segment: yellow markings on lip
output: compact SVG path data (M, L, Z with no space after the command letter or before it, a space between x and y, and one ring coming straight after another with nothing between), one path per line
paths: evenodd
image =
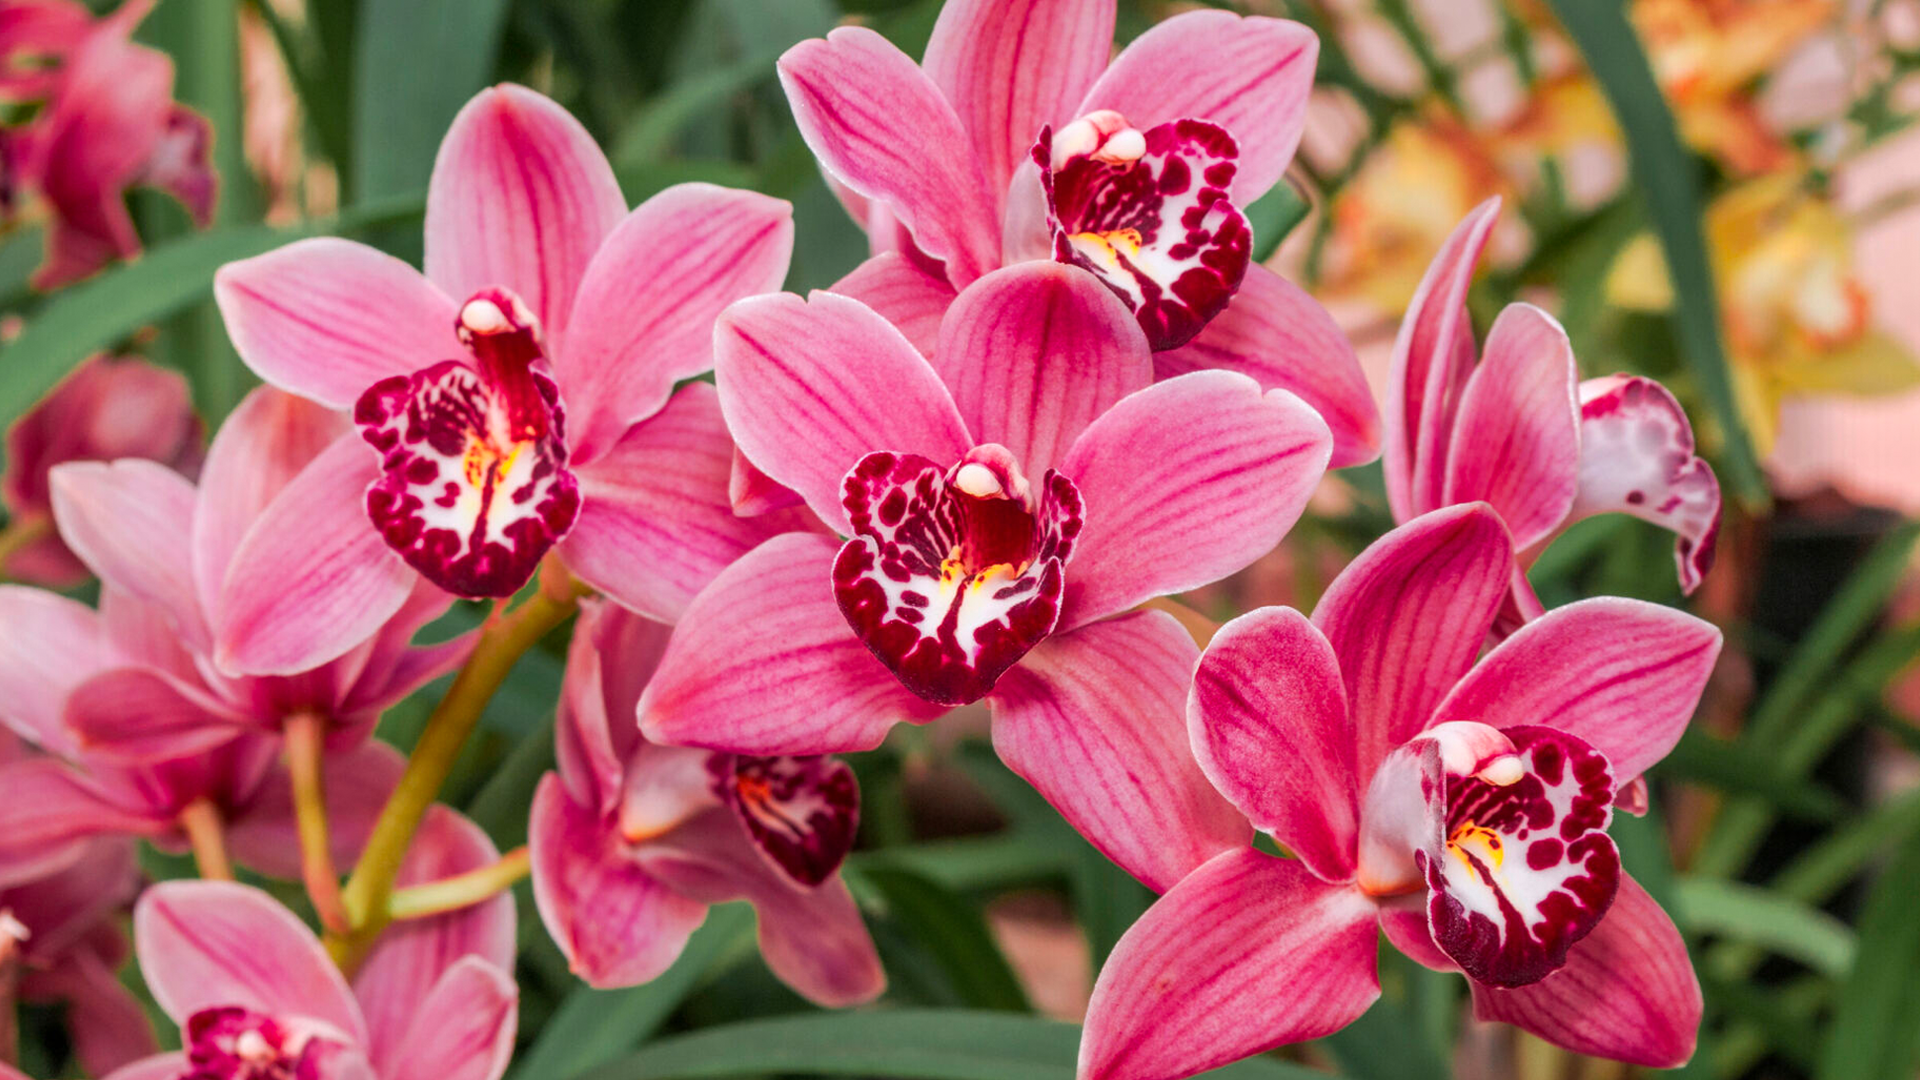
M1117 253L1123 253L1129 256L1137 256L1144 240L1138 229L1124 228L1103 233L1090 231L1073 234L1069 239L1076 244L1094 245L1105 250L1111 256Z
M1447 841L1448 852L1458 859L1469 869L1473 869L1472 855L1478 855L1483 863L1489 864L1492 869L1500 869L1504 860L1504 845L1499 835L1492 830L1467 821L1454 829Z
M490 469L496 482L510 473L519 456L529 444L524 441L514 443L510 451L502 458L485 439L478 436L470 436L462 460L463 474L468 485L475 488L482 487Z

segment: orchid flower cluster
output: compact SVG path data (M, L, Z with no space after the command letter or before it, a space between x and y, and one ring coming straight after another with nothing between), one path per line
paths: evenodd
M1630 513L1673 531L1680 583L1691 592L1712 565L1720 491L1672 394L1637 375L1582 380L1565 332L1540 307L1513 304L1477 343L1465 299L1499 203L1477 207L1438 252L1400 329L1383 410L1335 322L1305 291L1253 260L1247 207L1280 181L1301 137L1318 42L1301 24L1210 10L1167 18L1111 59L1112 2L948 0L919 64L869 29L844 28L787 52L779 76L807 144L872 243L873 257L827 291L781 294L796 236L787 204L755 193L684 183L629 209L607 160L575 118L532 89L501 84L467 103L438 150L425 213L424 270L346 239L308 239L222 269L215 294L238 354L264 380L199 453L178 385L151 383L153 430L85 422L109 379L153 379L135 368L88 367L10 439L9 509L45 515L44 580L98 577L95 606L29 586L0 587L0 716L13 734L0 771L0 963L26 995L67 999L82 1060L114 1080L500 1078L516 1029L513 881L530 874L537 916L578 978L595 987L636 986L666 971L715 902L750 901L768 968L811 1002L838 1008L875 1000L886 974L841 868L856 840L861 794L845 758L963 705L986 702L995 752L1101 852L1162 897L1120 941L1097 981L1079 1058L1085 1080L1174 1078L1344 1027L1378 997L1377 934L1422 965L1466 976L1477 1012L1586 1053L1662 1067L1690 1058L1701 1011L1699 987L1675 925L1624 869L1607 825L1649 805L1644 773L1680 739L1721 645L1713 626L1664 606L1604 596L1546 610L1524 571L1561 530L1589 514ZM574 616L555 728L556 764L531 801L526 848L505 853L435 796L481 709L520 653ZM1379 459L1396 527L1358 554L1310 613L1263 607L1197 638L1166 599L1240 572L1283 540L1328 473ZM162 1054L111 972L127 949L113 920L136 893L132 840L195 854L204 879L147 887L133 905L133 954L183 1049ZM383 709L457 670L410 758L371 737ZM234 868L304 883L318 930L265 891L232 880ZM477 629L422 635L461 599L495 603Z

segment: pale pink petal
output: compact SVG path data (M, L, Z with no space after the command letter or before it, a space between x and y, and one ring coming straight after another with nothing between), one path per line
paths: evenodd
M1055 262L1028 262L995 271L961 291L943 319L933 362L976 442L1005 445L1029 477L1043 478L1087 426L1119 400L1153 382L1153 361L1144 336L1127 306L1092 275Z
M1251 378L1230 372L1197 372L1160 383L1123 399L1084 430L1059 467L1078 487L1085 509L1085 525L1067 569L1066 605L1058 624L1064 629L1125 609L1151 597L1190 590L1235 572L1271 550L1299 516L1322 475L1331 451L1331 434L1318 414L1287 391L1263 392Z
M383 1060L375 1058L381 1080L496 1080L504 1074L512 1051L517 1023L518 988L506 970L473 954L456 960L439 980L418 997L394 1002L396 1020L406 1024L405 1034Z
M129 763L180 758L205 752L266 724L178 678L152 669L130 667L103 671L74 687L66 702L66 723L84 751L106 760Z
M1566 520L1578 486L1580 449L1577 367L1565 332L1549 314L1529 304L1513 304L1502 311L1487 336L1483 358L1464 385L1447 455L1442 499L1447 505L1482 500L1501 513L1517 549L1524 550L1553 533Z
M476 641L473 633L464 634L438 644L416 646L411 643L420 630L440 617L450 608L455 598L423 578L418 578L400 610L386 622L364 648L368 652L365 665L349 679L342 678L337 685L351 687L339 709L343 713L383 711L427 682L457 667L469 655Z
M1283 1044L1329 1035L1359 1017L1378 996L1373 902L1349 886L1324 884L1299 864L1248 848L1221 854L1173 887L1119 940L1095 983L1080 1049L1079 1080L1177 1080Z
M336 238L313 238L294 242L265 254L223 266L216 275L214 293L230 336L243 361L267 383L335 409L348 409L373 382L467 354L455 335L456 303L406 262L363 244Z
M1332 431L1334 444L1330 467L1343 468L1368 462L1380 455L1381 415L1352 346L1328 312L1305 291L1260 264L1251 264L1229 306L1187 345L1154 354L1155 370L1161 380L1205 368L1231 370L1253 377L1265 389L1284 389L1295 393L1322 415Z
M871 308L895 326L925 356L933 357L942 317L957 295L947 281L928 272L899 252L886 252L869 258L826 290L858 301Z
M1713 563L1722 501L1717 479L1706 461L1696 456L1692 426L1676 399L1660 384L1644 377L1617 375L1581 383L1579 493L1572 509L1572 520L1604 512L1624 512L1668 529L1677 535L1675 554L1682 590L1692 593Z
M878 34L863 27L842 27L819 39L801 42L781 57L778 72L799 129L828 174L857 193L886 205L909 231L920 249L946 264L947 278L959 289L999 264L998 193L983 173L963 123L932 81L904 54Z
M833 599L829 571L840 545L834 538L796 532L771 539L723 571L692 603L638 703L641 731L652 741L759 755L806 754L872 749L897 721L926 719L930 712L859 642Z
M87 606L45 590L15 585L0 585L0 644L0 723L30 742L54 754L71 757L77 748L64 724L64 702L69 689L98 670L106 660L99 617Z
M994 747L1004 762L1034 785L1069 822L1117 864L1157 891L1163 891L1219 852L1248 845L1252 837L1246 819L1212 788L1195 761L1186 736L1185 699L1199 651L1180 624L1164 612L1147 611L1092 624L1042 642L1000 680L992 695Z
M1388 751L1426 727L1438 704L1473 664L1506 593L1513 566L1511 542L1498 516L1483 503L1438 510L1391 531L1362 552L1328 587L1312 618L1338 655L1357 734L1357 775L1365 781Z
M1702 1012L1701 991L1684 943L1669 917L1638 883L1624 873L1611 909L1590 934L1574 945L1563 968L1542 982L1515 990L1472 985L1477 1018L1509 1022L1576 1052L1662 1069L1679 1067L1693 1056Z
M56 467L50 474L54 511L63 540L105 583L164 609L182 639L198 650L208 643L209 633L193 581L191 531L196 495L192 482L158 462L125 458L114 463L74 462Z
M1360 791L1355 756L1355 736L1337 656L1326 640L1305 616L1291 609L1268 607L1244 615L1220 627L1200 659L1187 707L1187 723L1193 751L1205 776L1260 829L1269 833L1325 881L1350 880L1355 866Z
M87 853L89 841L97 837L119 835L151 836L169 831L171 819L116 803L62 761L48 757L35 757L0 765L0 789L8 794L0 803L0 836L7 839L0 846L0 888L37 879L70 867Z
M182 1021L202 1008L240 1006L271 1015L301 1016L331 1024L357 1043L365 1044L366 1030L362 1015L341 975L310 929L288 910L256 888L231 882L178 880L157 884L143 894L133 914L136 950L150 992L170 1017Z
M806 300L786 293L740 301L721 316L715 331L716 374L721 406L741 451L768 476L800 493L814 512L844 535L851 531L841 501L843 479L866 454L877 451L920 454L942 463L954 462L973 445L961 417L932 367L892 325L857 301L817 291Z
M1185 118L1209 121L1225 129L1240 146L1239 170L1232 187L1233 202L1244 207L1269 190L1287 169L1302 135L1318 51L1318 37L1300 23L1264 17L1242 17L1226 11L1196 11L1170 17L1139 36L1115 60L1087 94L1078 111L1115 110L1140 129Z
M551 340L562 340L576 293L593 256L628 211L609 162L582 125L555 102L522 86L502 84L480 91L457 115L438 151L428 189L425 229L425 276L457 302L488 286L507 288L527 303Z
M723 308L738 299L778 290L786 274L794 240L791 206L782 199L691 182L666 189L636 208L607 238L588 267L563 338L551 352L563 398L569 403L568 432L573 467L580 470L610 450L633 423L652 415L666 403L675 383L712 368L714 322Z
M323 765L331 853L336 867L350 867L356 862L385 803L397 785L404 768L404 758L390 745L369 739L351 750L326 754ZM227 823L227 845L236 862L269 877L298 881L302 872L298 834L289 776L283 766L268 773L250 799Z
M175 1080L193 1067L184 1052L169 1052L140 1060L124 1066L107 1075L103 1080ZM5 1073L0 1073L0 1077L19 1077L23 1080L27 1080L24 1075L10 1069Z

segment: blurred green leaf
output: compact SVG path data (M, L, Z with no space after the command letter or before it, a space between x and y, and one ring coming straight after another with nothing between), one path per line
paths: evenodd
M849 872L879 895L888 918L902 926L949 978L962 1004L975 1008L1027 1013L1031 1009L1021 985L994 940L977 906L952 890L902 865L891 865L884 858L864 863Z
M1088 943L1091 963L1097 973L1121 937L1153 903L1155 894L1111 861L1097 849L1076 837L1071 849L1072 855L1069 872L1069 884L1074 910ZM1062 820L1063 831L1071 835Z
M612 145L610 156L617 167L633 168L650 164L670 150L674 137L703 112L721 104L733 95L772 79L777 52L754 56L682 79L659 96L649 99L626 123Z
M504 0L360 0L354 68L352 192L357 201L421 190L427 185L437 148L458 110L490 81L508 3Z
M1840 988L1815 1075L1822 1080L1911 1080L1920 1061L1920 981L1914 974L1920 967L1920 918L1915 918L1914 901L1920 894L1920 837L1910 838L1868 896L1859 923L1859 947L1853 968Z
M486 832L503 851L527 842L528 810L539 782L544 774L555 766L555 739L553 723L543 723L518 740L467 805L466 814Z
M1830 822L1839 819L1849 807L1845 800L1826 788L1785 775L1775 758L1742 742L1732 742L1690 729L1657 768L1660 775L1713 786L1726 793L1752 796L1770 803L1783 815L1809 821Z
M1290 180L1284 178L1268 192L1244 210L1253 234L1252 260L1256 262L1265 262L1309 213L1312 205Z
M1678 907L1692 931L1721 934L1760 945L1779 955L1796 960L1818 973L1837 978L1854 962L1856 943L1852 930L1835 917L1760 887L1710 878L1682 877L1677 884Z
M1438 1049L1427 1038L1422 1026L1404 1003L1389 1000L1384 994L1362 1017L1343 1029L1318 1041L1345 1075L1370 1080L1443 1080L1451 1074Z

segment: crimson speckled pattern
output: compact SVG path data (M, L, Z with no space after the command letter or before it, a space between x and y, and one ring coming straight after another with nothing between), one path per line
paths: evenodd
M853 845L859 817L859 789L852 769L838 758L827 756L783 757L716 754L709 764L719 797L736 811L749 836L768 859L796 883L809 888L818 887L838 870Z
M176 1080L324 1080L331 1075L329 1063L346 1051L344 1046L321 1037L297 1034L270 1016L231 1006L204 1009L189 1016L183 1033L188 1067Z

